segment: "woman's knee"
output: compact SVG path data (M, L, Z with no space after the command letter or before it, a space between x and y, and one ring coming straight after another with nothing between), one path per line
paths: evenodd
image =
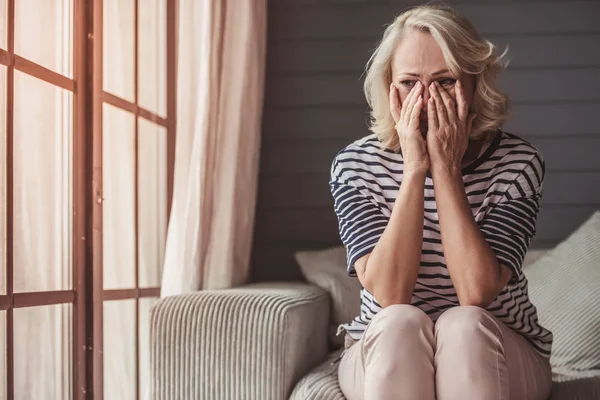
M367 329L367 333L372 335L381 333L401 336L409 334L412 332L418 332L422 330L433 330L433 323L429 316L417 307L405 304L399 304L386 307L374 316Z
M451 338L451 340L469 343L488 331L492 331L496 335L500 335L500 329L494 317L486 310L480 307L474 306L458 306L445 311L438 319L435 324L435 332L438 340L443 337Z

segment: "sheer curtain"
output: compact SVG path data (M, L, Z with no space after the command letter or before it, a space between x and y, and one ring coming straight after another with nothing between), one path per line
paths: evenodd
M168 231L161 297L201 289L232 287L242 283L247 279L254 224L263 99L266 44L266 0L179 0L177 118L177 137L173 199Z

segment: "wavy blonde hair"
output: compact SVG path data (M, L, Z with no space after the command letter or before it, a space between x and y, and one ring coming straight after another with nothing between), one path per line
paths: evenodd
M430 33L441 49L449 70L457 77L462 73L475 76L475 91L471 110L477 114L472 127L471 138L475 140L485 140L505 122L508 117L510 108L508 97L499 91L496 85L496 77L506 66L505 58L506 50L501 56L496 55L495 46L490 42L481 38L471 23L456 11L444 4L428 4L409 9L400 15L386 28L381 41L367 63L364 90L367 101L371 109L370 116L370 129L388 149L399 152L399 144L394 121L389 108L389 88L392 81L391 70L391 59L404 31L408 28L418 29Z

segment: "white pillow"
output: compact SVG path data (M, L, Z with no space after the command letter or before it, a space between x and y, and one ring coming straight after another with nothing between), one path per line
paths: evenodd
M360 295L361 285L358 278L348 276L346 268L347 264L346 249L342 246L321 250L296 252L294 256L308 282L323 289L330 294L332 301L332 320L330 324L330 341L334 347L341 346L344 340L343 334L336 338L337 327L341 324L349 322L360 314Z
M537 307L540 323L555 334L551 357L551 362L555 378L559 380L600 375L600 212L596 212L581 226L565 240L538 260L523 270L529 281L529 294L533 304Z
M550 249L530 249L527 253L524 259L523 264L523 268L525 268L533 264L538 260L544 256L549 250Z

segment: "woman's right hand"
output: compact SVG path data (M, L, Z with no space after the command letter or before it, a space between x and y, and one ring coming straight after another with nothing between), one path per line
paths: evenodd
M398 136L404 163L404 173L411 172L421 172L426 173L430 165L426 142L421 133L420 128L420 115L423 104L423 85L418 81L406 98L403 105L401 104L399 93L393 82L390 86L390 110L395 122L395 128Z

